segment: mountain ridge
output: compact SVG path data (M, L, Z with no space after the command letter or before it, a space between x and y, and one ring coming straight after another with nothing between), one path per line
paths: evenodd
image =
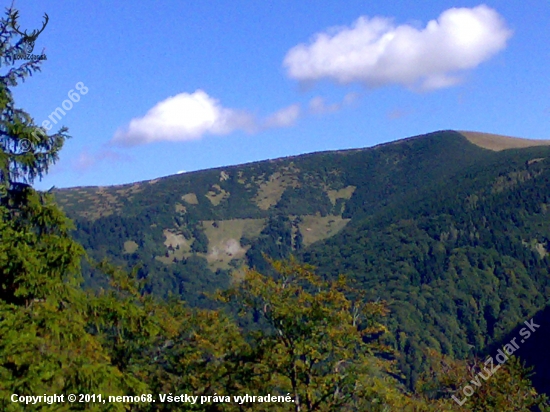
M484 148L495 151L498 151L510 149L517 149L538 146L546 146L550 145L550 140L546 139L529 139L481 132L467 131L457 131L467 138L472 143Z
M242 163L215 167L157 177L140 181L111 185L99 185L73 186L65 188L55 188L56 192L82 188L118 188L131 185L155 182L162 179L202 172L210 170L224 169L251 165L264 162L274 162L308 156L328 153L347 154L367 150L375 149L389 145L400 144L416 139L422 138L434 133L449 132L456 132L462 135L469 141L475 145L486 149L498 151L509 149L525 148L537 146L546 146L550 145L550 140L540 139L531 139L520 137L516 137L483 132L458 130L449 129L445 129L423 134L417 135L377 144L373 146L347 149L338 149L309 152L295 155L284 156L270 159L266 159ZM498 149L491 149L496 145Z
M76 188L53 192L57 200L76 225L75 237L95 259L107 258L123 266L141 265L138 274L145 282L145 289L160 296L179 295L193 305L212 305L203 293L225 288L242 278L242 266L269 271L264 255L278 260L293 255L317 268L327 278L345 272L371 300L380 297L391 302L391 316L387 326L395 335L394 345L403 354L400 363L408 386L413 388L427 358L422 348L434 348L446 355L459 358L471 356L471 344L479 354L502 340L514 327L544 308L550 294L550 146L544 145L495 151L474 144L458 131L440 131L361 149L352 149L342 152L328 151L181 174L125 186ZM92 272L88 272L85 286L94 288L102 286ZM511 142L505 136L496 140Z

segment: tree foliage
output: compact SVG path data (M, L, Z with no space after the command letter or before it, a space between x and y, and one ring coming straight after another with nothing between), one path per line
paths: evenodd
M253 347L258 356L258 372L261 376L262 388L268 391L276 388L283 393L291 393L296 411L367 410L381 410L399 398L399 391L395 390L396 383L389 375L395 372L392 360L385 359L393 352L382 342L387 329L382 322L387 312L385 302L367 303L358 298L353 300L348 297L352 291L343 276L331 282L316 275L312 267L301 265L292 259L286 262L271 261L276 277L265 276L254 270L249 270L243 283L223 295L237 300L243 314L253 314L261 330L251 333Z
M435 405L455 405L463 410L475 412L495 411L549 411L546 395L540 395L533 389L529 378L532 369L524 367L519 359L513 356L501 365L494 360L490 361L474 358L467 362L454 360L433 350L428 350L428 356L434 360L430 365L430 369L422 375L418 382L417 393L422 397Z
M18 12L13 8L9 8L0 22L0 66L8 68L7 72L0 76L0 198L5 204L7 192L17 190L20 184L30 184L37 178L41 178L47 173L49 168L56 160L65 140L68 136L66 128L61 128L56 134L48 135L45 130L35 123L33 118L23 110L16 107L10 88L15 87L20 82L40 70L40 60L28 60L17 67L15 59L17 55L25 54L26 39L15 30L13 26L18 26Z
M72 225L49 194L37 192L29 185L45 174L56 159L67 135L64 128L52 136L37 128L29 114L15 107L10 88L39 68L39 61L31 61L10 69L0 80L0 406L5 411L120 410L144 411L173 410L242 411L440 411L455 407L447 395L467 373L462 362L452 360L451 369L432 369L415 394L406 389L394 358L393 342L409 343L392 337L388 325L388 306L385 301L374 301L343 276L321 276L312 267L293 260L272 260L262 256L266 272L256 269L247 270L245 278L217 297L223 309L190 308L176 296L163 300L147 292L148 270L136 266L130 273L106 260L97 264L71 236ZM39 395L64 394L140 395L167 393L228 396L290 394L293 402L275 404L212 402L203 405L148 403L25 404L10 402L11 394ZM533 390L523 367L513 361L475 396L468 405L474 410L518 410L545 403ZM281 258L292 252L292 225L287 217L272 217L273 228L261 232L262 245ZM19 15L10 8L0 24L0 57L3 64L14 65L14 53L22 48L22 39L17 40L13 29ZM83 289L82 262L100 278L97 289ZM185 260L187 265L206 270L205 261ZM434 266L440 265L438 247L433 246ZM240 322L230 314L237 308L243 317ZM321 196L317 190L303 190L304 195ZM254 249L257 257L263 251L261 247ZM202 251L208 246L202 238Z

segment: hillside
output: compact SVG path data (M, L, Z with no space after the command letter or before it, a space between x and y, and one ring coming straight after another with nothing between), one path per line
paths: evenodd
M498 135L487 133L461 131L460 133L471 142L479 146L490 150L499 151L509 149L515 149L539 146L546 146L550 145L550 140L544 140L524 139L507 136Z
M107 256L120 264L142 264L139 274L147 280L146 289L163 296L175 293L194 305L211 305L202 293L226 287L240 279L242 265L266 269L263 253L276 258L293 254L317 266L323 275L349 274L370 299L388 299L392 311L389 325L395 336L394 344L403 354L400 365L411 388L422 368L425 347L433 347L457 359L481 353L504 339L519 324L545 308L550 291L549 270L550 147L547 143L472 132L441 131L364 149L318 153L194 172L126 185L107 187L80 187L55 191L57 202L76 223L75 236L95 258ZM93 274L88 275L87 286L98 286Z

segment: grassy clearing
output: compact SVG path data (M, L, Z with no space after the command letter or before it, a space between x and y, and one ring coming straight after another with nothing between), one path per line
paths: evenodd
M175 211L178 213L186 213L187 210L186 207L179 203L176 203L175 206Z
M132 195L140 192L143 190L140 184L138 183L134 183L136 184L117 186L113 186L112 188L120 187L120 189L116 189L115 191L118 195L123 196L127 196L131 199Z
M265 210L276 204L281 198L284 192L287 187L298 187L299 183L294 169L288 169L286 170L282 170L282 173L278 172L271 175L268 180L260 183L257 195L252 200L257 204L260 209Z
M242 236L253 238L257 237L265 225L265 219L230 219L232 220L212 221L214 220L203 221L202 226L210 244L216 244L227 239L235 239L240 240Z
M177 260L182 260L191 254L190 252L191 242L185 239L186 238L182 235L169 229L165 229L163 233L165 237L164 245L167 249L165 256L156 256L155 259L165 264L172 264L175 258Z
M334 215L324 216L326 217L306 215L308 216L301 216L302 222L298 225L303 236L303 242L306 247L317 241L328 238L334 235L344 228L351 219L344 219L340 216Z
M356 186L348 186L339 190L327 190L326 192L332 204L335 205L337 199L344 199L349 200L353 194L356 188Z
M221 188L219 185L216 184L212 186L212 190L209 191L205 196L209 199L213 206L216 206L220 204L223 200L227 199L230 195L230 193Z
M545 140L525 139L500 135L486 133L462 131L458 131L472 143L483 148L495 151L500 151L510 149L525 148L535 146L546 146L550 145L550 140Z
M133 194L141 191L138 185L134 185L119 189L100 187L88 187L71 189L71 191L61 190L55 194L58 204L62 207L76 205L74 213L79 216L91 220L95 220L101 217L105 217L121 211L122 207L121 197L126 197L131 199Z
M189 204L191 204L195 205L199 203L197 197L195 193L187 193L189 194L182 195L181 198L184 201Z
M139 246L136 242L132 240L129 240L124 242L124 254L131 254L135 252L139 247Z
M247 248L242 248L240 244L240 239L244 236L251 238L257 237L265 225L265 219L233 219L221 221L203 221L202 226L209 241L209 254L203 255L214 269L220 268L227 269L231 260L236 259L243 258L246 252Z
M165 229L163 233L166 239L164 242L164 244L167 248L171 247L175 249L177 247L185 249L185 248L189 248L188 242L184 237L183 235L175 233L171 230Z

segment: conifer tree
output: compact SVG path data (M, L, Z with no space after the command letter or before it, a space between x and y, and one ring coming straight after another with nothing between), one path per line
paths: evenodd
M18 33L18 11L9 7L0 23L0 60L5 71L0 78L0 383L0 405L2 410L46 410L47 405L41 404L32 406L10 402L11 394L91 393L94 389L117 390L121 385L121 373L111 364L108 356L94 336L87 332L88 301L80 287L80 263L85 251L70 238L71 224L55 204L49 194L39 193L30 186L36 179L44 176L55 161L67 136L65 127L51 136L36 124L29 114L15 105L11 89L41 69L39 60L28 60L17 66L16 55L24 52L26 39Z
M8 8L5 13L5 17L0 21L0 65L4 71L0 77L0 199L5 206L8 202L10 192L12 194L34 182L36 178L41 178L48 172L49 168L57 159L64 142L68 137L67 128L63 127L56 134L48 135L45 129L36 124L31 116L25 111L16 107L12 94L11 89L40 70L41 60L37 59L24 61L21 65L17 65L17 56L25 53L27 39L15 29L19 26L18 19L18 11L13 8Z

